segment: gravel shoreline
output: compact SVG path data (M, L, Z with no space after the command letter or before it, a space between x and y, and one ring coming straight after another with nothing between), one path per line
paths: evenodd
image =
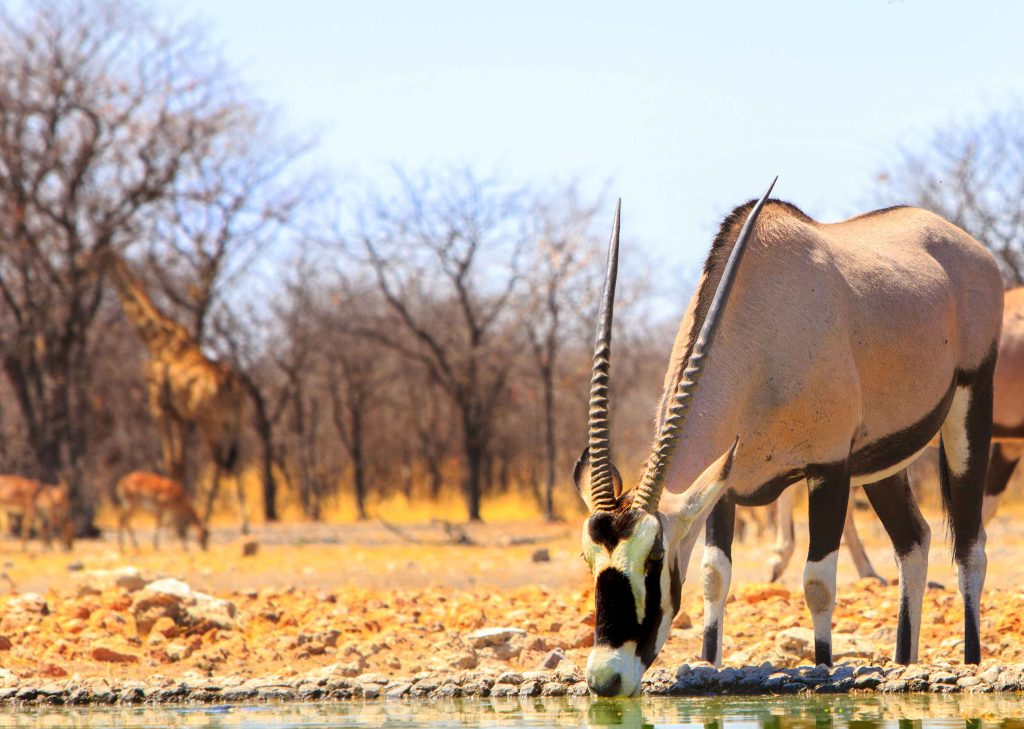
M0 705L112 705L374 700L447 699L463 697L544 697L587 696L588 690L580 670L482 672L478 671L426 672L409 677L389 677L373 673L348 678L325 670L292 678L271 677L247 680L237 676L173 679L156 676L147 681L116 684L106 679L46 681L0 688ZM809 693L828 694L855 692L894 693L924 692L939 693L980 693L1024 691L1024 665L987 662L980 667L957 665L872 666L843 664L832 668L816 666L777 669L769 665L717 669L706 664L684 665L675 670L662 668L649 671L643 682L643 695L656 696L777 695Z

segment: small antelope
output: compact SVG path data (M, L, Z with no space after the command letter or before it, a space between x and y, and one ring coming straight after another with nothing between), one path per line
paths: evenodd
M118 538L120 550L124 551L124 531L128 533L134 548L138 549L138 544L130 522L135 513L141 510L153 514L156 522L153 540L153 549L159 549L159 533L166 516L169 516L183 547L187 550L187 531L190 524L196 527L198 534L197 540L203 550L207 549L209 532L196 513L182 485L176 481L150 472L135 471L122 476L117 482L114 489L119 525Z
M62 481L57 485L42 484L36 495L35 502L35 511L36 519L40 526L41 535L49 547L52 537L58 536L65 550L69 551L73 548L74 532L74 524L71 513L70 490L66 482Z
M18 515L21 519L20 534L23 550L27 549L27 544L30 532L35 520L36 502L36 497L41 488L41 482L16 475L0 475L0 509L10 515Z
M582 527L583 554L595 581L595 642L585 670L590 691L601 696L633 695L668 636L680 599L687 560L706 519L706 539L701 575L705 606L704 659L720 665L724 612L731 574L731 551L736 505L766 505L799 479L808 481L810 545L803 583L814 631L816 663L832 664L831 620L836 594L836 565L851 485L862 485L893 542L900 573L900 600L895 658L900 664L916 661L930 534L908 484L905 469L939 432L943 499L950 521L965 617L965 662L980 661L979 609L986 568L985 535L981 514L992 421L992 380L1002 315L1002 283L992 254L963 231L928 211L906 207L881 210L835 224L819 224L788 203L768 199L771 187L760 200L737 207L722 224L677 335L656 420L657 433L638 484L627 493L610 457L608 395L611 331L620 219L615 216L592 371L588 446L575 467L575 481L591 513Z
M21 517L20 535L22 543L22 550L26 549L29 536L33 527L37 527L41 538L50 546L53 534L58 534L64 547L70 551L73 543L73 524L71 518L68 486L62 480L59 485L44 484L39 481L16 475L0 475L0 510Z

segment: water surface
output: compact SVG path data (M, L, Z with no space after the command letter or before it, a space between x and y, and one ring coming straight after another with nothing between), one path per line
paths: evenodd
M103 708L36 707L0 709L0 727L119 727L137 729L145 727L193 727L261 729L292 727L416 728L469 729L476 727L676 727L690 729L841 729L930 729L951 727L1024 729L1024 694L973 694L950 696L916 695L874 695L822 697L791 697L653 698L594 702L588 699L458 699L454 700L212 706Z

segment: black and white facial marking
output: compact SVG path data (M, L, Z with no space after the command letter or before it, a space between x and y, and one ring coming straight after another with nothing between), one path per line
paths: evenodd
M667 558L665 532L660 518L640 509L627 509L619 512L596 512L585 522L582 537L584 557L595 578L595 645L588 659L586 675L591 692L601 696L630 696L639 692L641 676L652 663L668 636L672 619L678 608L681 590L681 576L673 561Z

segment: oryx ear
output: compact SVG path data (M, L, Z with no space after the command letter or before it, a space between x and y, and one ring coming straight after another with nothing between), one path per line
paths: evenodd
M677 523L681 533L685 534L694 529L699 529L706 519L709 512L718 502L725 490L739 440L738 435L732 446L706 469L686 491L669 499L665 493L662 498L661 509Z
M573 476L574 483L579 494L586 505L589 512L593 512L591 500L591 486L590 482L591 470L589 447L585 447L582 452L574 467ZM613 487L615 499L619 500L623 493L623 482L620 474L613 463L612 468Z

